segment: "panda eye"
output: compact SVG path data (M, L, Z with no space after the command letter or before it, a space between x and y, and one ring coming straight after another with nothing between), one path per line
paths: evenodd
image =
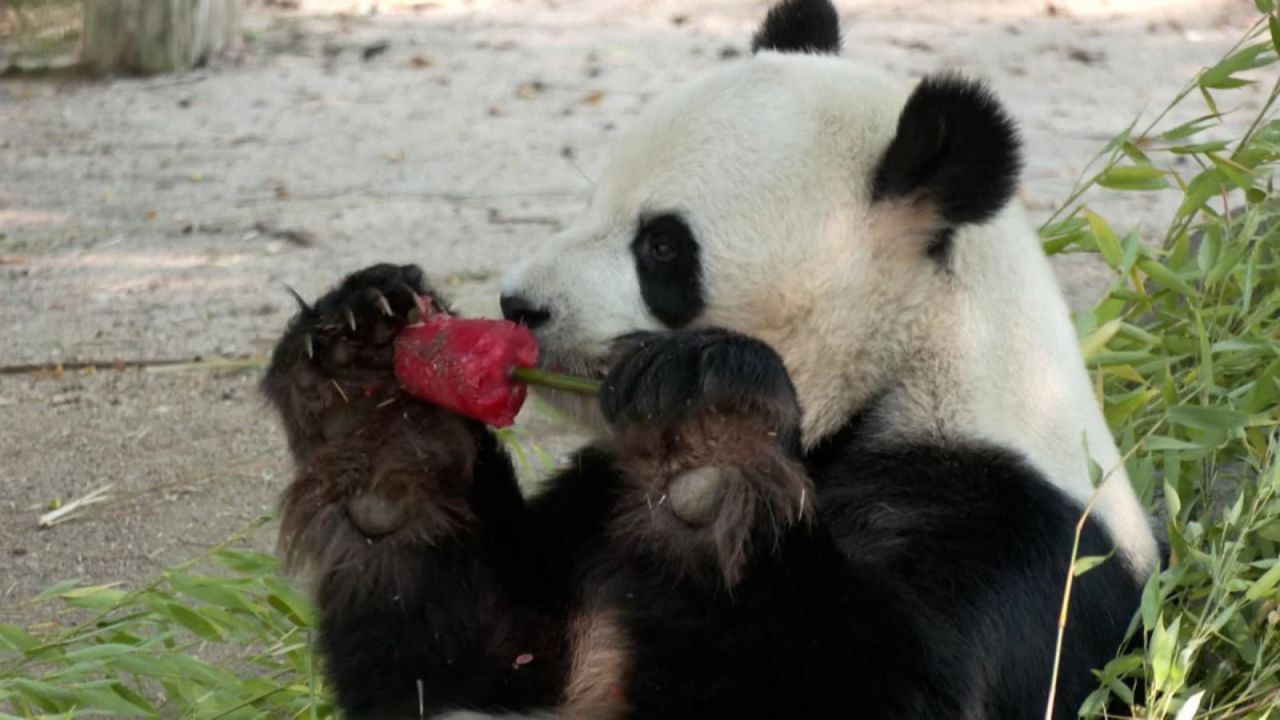
M666 238L653 238L648 243L648 250L651 257L655 260L662 263L666 263L674 261L680 255L680 249L676 243Z
M684 327L701 313L705 305L699 245L690 226L678 212L664 212L640 217L630 248L642 297L651 314L658 320L670 328Z
M689 257L697 257L697 245L687 224L679 215L672 213L664 214L642 218L632 244L632 250L637 260L656 267L683 263Z

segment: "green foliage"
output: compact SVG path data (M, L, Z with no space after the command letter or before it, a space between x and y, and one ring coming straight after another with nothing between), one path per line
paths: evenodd
M1107 296L1075 320L1109 422L1118 435L1132 482L1144 501L1166 517L1172 565L1149 581L1133 629L1139 650L1117 658L1099 673L1103 687L1088 700L1082 714L1097 718L1114 698L1136 705L1135 715L1147 718L1280 718L1280 471L1276 463L1280 430L1280 202L1272 184L1280 150L1280 123L1275 114L1280 78L1276 73L1280 23L1270 3L1258 3L1265 13L1245 39L1220 62L1204 71L1143 132L1128 128L1108 144L1059 212L1042 230L1047 252L1095 252L1116 274ZM1178 192L1178 208L1159 238L1145 238L1136 230L1119 234L1104 217L1078 202L1096 185L1113 192ZM1229 115L1218 107L1227 92L1251 84L1257 76L1274 83L1244 135L1232 141L1211 137ZM1173 109L1197 118L1167 129L1161 125ZM1145 694L1134 698L1135 679ZM1187 108L1198 101L1202 111Z
M1056 215L1042 229L1047 253L1093 252L1115 271L1115 283L1094 309L1076 316L1081 341L1109 421L1120 438L1131 480L1143 500L1166 517L1172 565L1149 580L1132 627L1137 649L1112 661L1098 673L1102 684L1081 713L1102 718L1105 705L1116 698L1134 705L1138 717L1174 720L1280 717L1280 403L1280 206L1272 182L1280 151L1280 120L1276 120L1280 23L1272 0L1254 0L1263 16L1237 48L1191 83L1141 132L1133 124L1107 145ZM0 707L24 717L98 715L221 718L261 717L324 718L333 716L311 650L312 611L297 590L279 577L273 557L240 547L267 524L265 517L221 545L136 589L59 583L33 602L57 604L53 621L36 630L0 623ZM1178 192L1179 208L1155 241L1134 230L1123 232L1081 202L1098 186L1106 192ZM1218 101L1255 77L1274 78L1263 107L1239 139L1212 137L1227 116ZM526 475L551 461L535 447L532 455L509 433L503 434ZM1195 101L1204 104L1196 119L1165 129L1165 117ZM1085 556L1069 569L1075 577L1109 558Z
M144 586L129 591L110 585L86 587L72 581L57 584L32 601L62 605L41 634L0 622L0 718L6 702L21 717L69 717L88 716L213 718L333 717L311 649L312 609L296 588L280 577L273 556L241 547L244 541L259 533L271 518L262 517L238 534L195 559L169 569Z

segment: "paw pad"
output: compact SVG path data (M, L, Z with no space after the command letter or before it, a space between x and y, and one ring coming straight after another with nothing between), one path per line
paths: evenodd
M364 493L351 498L346 504L346 512L352 524L364 535L373 538L377 538L389 535L400 529L408 522L410 514L405 504L396 502L375 493Z
M612 533L627 551L663 558L675 575L730 587L735 586L752 552L769 552L792 526L806 522L812 513L812 484L800 463L776 437L769 416L729 416L706 412L677 425L633 426L616 436L618 466L626 485Z
M720 511L732 482L742 482L742 473L733 467L712 466L693 469L677 475L667 487L667 501L673 515L687 524L697 527L704 527L713 523Z

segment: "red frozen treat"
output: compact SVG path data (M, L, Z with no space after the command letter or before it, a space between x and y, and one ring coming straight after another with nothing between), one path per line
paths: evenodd
M527 385L512 378L515 368L532 368L536 363L539 352L535 337L525 326L503 320L457 318L440 312L426 312L421 322L404 328L395 339L394 369L397 379L407 392L423 400L496 427L505 427L512 424L526 397Z

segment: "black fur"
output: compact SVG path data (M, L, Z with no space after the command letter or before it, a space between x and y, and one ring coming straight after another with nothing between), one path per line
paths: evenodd
M683 327L696 318L705 306L699 246L689 226L678 214L668 213L642 219L631 246L643 299L653 315L670 328Z
M505 294L500 297L500 307L504 318L510 321L522 324L532 330L541 327L551 320L551 312L547 308L535 305L525 297Z
M940 230L988 220L1009 202L1016 188L1021 167L1019 139L1014 123L983 84L951 74L926 77L912 93L899 117L897 133L878 164L872 187L872 201L901 200L920 201L939 214Z
M808 462L821 498L820 516L845 554L897 578L902 608L928 637L928 675L944 683L940 690L952 698L971 697L963 707L975 709L974 717L1016 718L1044 716L1056 638L1056 624L1070 562L1075 527L1082 510L1012 452L979 444L943 446L916 443L890 444L863 439L862 428L876 425L874 408L865 412L816 450ZM1097 681L1090 672L1117 654L1142 592L1133 572L1121 559L1111 558L1075 580L1053 717L1071 718ZM1111 555L1114 545L1105 529L1091 519L1085 526L1079 549L1079 557ZM967 666L956 667L955 658L969 658Z
M493 712L555 706L560 701L572 657L566 629L577 600L577 571L584 567L589 545L602 533L610 486L596 480L611 473L607 458L597 451L585 450L547 493L529 503L519 498L507 458L495 440L485 452L489 462L477 469L471 503L484 511L475 526L461 536L405 548L400 557L398 593L389 592L357 603L326 608L324 583L316 591L322 614L320 647L344 717L359 719L419 718L418 681L423 683L421 701L427 717L454 707ZM323 576L327 582L363 585L372 582L366 565L333 567ZM389 554L394 550L383 540L374 551Z
M635 338L608 377L601 405L618 432L614 443L586 449L537 496L523 499L501 444L484 428L386 388L373 391L377 403L316 392L335 383L349 390L391 381L378 322L403 322L400 314L360 316L373 325L364 335L345 326L347 307L363 310L371 291L421 283L416 269L382 269L357 274L293 322L265 382L292 433L300 473L284 500L282 540L291 558L317 572L322 652L341 707L350 718L417 718L420 698L428 715L451 708L520 712L557 707L570 717L693 718L697 717L1038 718L1044 713L1058 609L1079 508L1011 453L987 446L888 444L863 432L876 418L870 409L805 456L797 443L799 410L785 366L767 345L725 330L685 330ZM1140 587L1118 559L1081 576L1074 592L1055 715L1068 718L1094 684L1089 671L1110 659L1137 604ZM676 486L689 472L718 468L712 516L688 523L678 512ZM352 500L372 496L400 502L411 511L409 522L371 537L359 532ZM297 353L300 332L355 344L340 356ZM1106 555L1112 544L1103 528L1089 524L1080 547L1082 555ZM336 411L351 419L340 424L316 420ZM606 618L597 634L581 630L590 619Z
M770 10L763 24L753 38L752 51L770 50L782 52L828 54L839 54L841 47L841 39L838 14L830 0L783 0Z
M391 365L391 339L403 327L405 318L416 306L416 297L429 296L438 308L448 311L446 304L426 287L421 269L411 265L378 264L347 276L337 288L309 307L295 294L301 307L275 348L261 389L286 421L285 427L292 452L303 458L323 441L326 429L332 436L350 415L341 400L341 382L361 385L385 379L385 369ZM393 312L388 316L382 306L383 300Z
M679 333L643 333L630 336L615 358L613 368L605 379L600 404L605 419L619 429L646 423L682 422L691 414L713 408L730 413L756 413L774 420L779 427L793 428L799 421L794 389L779 356L766 343L730 331L713 328Z
M923 660L924 641L901 606L890 584L873 572L860 571L841 554L823 527L798 526L770 552L757 555L732 593L708 593L688 584L672 584L664 567L632 559L610 580L617 584L609 597L626 608L625 623L635 647L632 672L624 690L634 718L832 718L873 719L958 717L954 705L932 688Z

